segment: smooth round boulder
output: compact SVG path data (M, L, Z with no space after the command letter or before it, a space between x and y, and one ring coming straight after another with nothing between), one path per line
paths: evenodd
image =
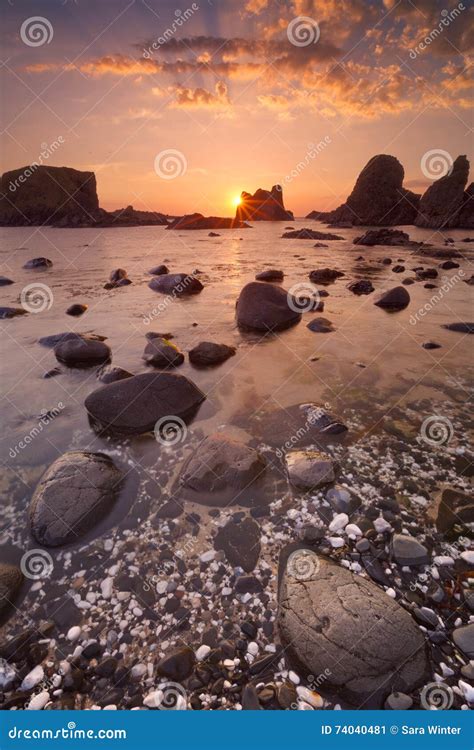
M248 284L243 288L238 299L236 309L237 324L244 329L255 330L267 332L283 330L293 326L301 320L301 314L298 309L296 300L285 289L263 282L254 281Z
M165 417L174 417L184 421L190 420L196 413L205 396L193 382L181 375L165 372L140 374L102 387L92 392L85 400L85 405L94 428L101 432L109 432L121 435L143 434L154 430L157 421Z
M31 531L35 539L42 545L49 547L60 546L78 540L109 512L117 499L124 475L115 465L111 458L105 454L82 451L71 451L64 454L52 464L41 478L31 499L29 513Z
M182 273L173 274L167 273L155 277L149 282L149 286L152 290L175 297L179 297L197 294L201 292L204 287L200 281L190 274Z
M374 302L375 305L389 311L398 311L406 308L410 302L410 296L407 290L403 286L399 286L382 293Z
M283 271L276 269L268 269L256 274L255 279L258 281L274 282L273 281L279 282L283 281L284 277Z
M169 270L167 266L163 264L161 264L150 269L148 272L151 275L158 276L162 275L169 274Z
M58 361L72 368L82 368L93 367L108 361L111 359L111 351L108 345L103 342L79 337L70 339L58 344L54 349L54 353Z
M23 580L23 575L21 571L17 566L6 563L0 563L0 617L2 617L10 608L18 592Z
M347 289L351 291L354 295L367 295L373 292L374 288L371 281L367 279L362 279L351 282L347 285Z
M146 345L142 358L148 365L165 369L181 365L184 361L184 356L177 346L164 338L154 337Z
M230 346L223 344L219 344L212 342L201 342L189 352L189 359L192 364L198 367L208 367L217 365L225 361L236 353L235 347Z
M53 264L51 260L45 257L39 257L28 260L23 266L24 269L44 269L52 267Z
M278 623L281 640L289 663L299 674L328 675L324 685L359 708L380 708L387 696L393 691L409 693L423 683L429 669L424 638L421 632L407 611L373 582L355 574L309 549L298 548L281 558L281 578Z

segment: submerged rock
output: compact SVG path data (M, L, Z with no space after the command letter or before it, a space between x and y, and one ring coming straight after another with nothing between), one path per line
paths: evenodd
M92 367L111 360L111 350L104 342L80 337L76 337L63 341L55 346L54 353L58 361L65 364L69 367L85 368Z
M3 617L7 613L14 601L20 587L23 581L23 575L21 571L17 566L6 563L0 563L0 617Z
M45 257L39 257L28 260L23 266L24 269L44 269L52 267L53 263L51 260Z
M167 266L163 264L161 264L150 269L148 272L151 275L158 275L156 276L162 275L169 274L169 270Z
M257 274L255 278L258 281L265 281L272 282L274 281L279 282L283 281L284 277L283 271L275 269L267 269Z
M288 292L280 287L257 281L248 283L242 290L238 299L236 309L237 324L244 328L263 331L273 331L282 330L294 325L300 321L301 313L297 311L297 304Z
M120 367L116 366L108 365L104 365L97 373L97 379L102 383L106 384L114 382L128 378L133 376L133 374Z
M223 550L227 559L231 565L240 567L247 573L251 573L254 569L259 557L261 548L260 541L260 528L257 522L253 519L247 517L239 522L232 519L225 526L220 529L215 538L214 543L215 550Z
M453 322L455 323L446 324L441 327L451 331L467 334L471 334L474 333L474 322Z
M335 481L336 477L336 464L332 458L328 454L315 450L294 450L288 452L285 457L287 470L290 483L299 489L306 490L315 489Z
M236 351L235 347L230 346L223 344L219 344L212 342L200 342L199 344L189 351L189 360L194 366L205 367L214 366L222 363L231 357L235 355Z
M105 454L82 451L71 451L64 454L52 464L39 481L31 500L29 514L32 534L39 543L45 546L53 547L76 541L88 531L110 511L116 500L122 483L123 474L115 465L111 458Z
M191 274L181 273L172 274L171 273L158 275L149 282L149 287L155 291L174 297L178 297L196 294L202 291L203 285L200 281Z
M403 286L399 286L382 293L374 302L375 305L380 307L389 311L396 311L404 309L410 304L410 296L407 290Z
M321 317L318 317L313 319L307 324L307 328L313 332L318 332L325 333L332 332L335 330L332 324L332 322L325 318Z
M0 287L5 286L11 285L11 284L15 283L14 281L4 276L0 276Z
M44 346L52 348L56 347L59 344L67 341L80 339L87 341L104 341L107 337L92 333L77 333L68 331L43 337L38 340L38 343Z
M220 433L216 433L205 438L197 447L184 464L179 477L179 484L185 489L185 498L194 501L210 505L245 504L247 497L246 490L252 492L251 485L259 479L265 471L266 463L258 452L244 443L230 438Z
M339 418L331 414L323 407L315 403L310 402L288 406L262 415L259 424L262 440L272 446L280 449L276 453L281 455L291 448L308 446L321 441L333 440L338 436L342 436L347 432L347 428Z
M11 318L27 314L26 310L22 308L12 307L0 307L0 319L11 319Z
M85 400L85 405L95 429L122 435L140 434L153 431L158 420L167 418L171 421L174 419L188 421L194 416L205 396L187 377L173 373L161 372L140 374L123 380L106 385L92 392Z
M371 281L367 279L361 279L349 283L347 286L348 290L357 295L367 295L373 292L374 288Z
M398 564L402 566L412 566L425 565L429 563L430 559L427 548L416 539L410 536L402 534L395 534L392 540L392 553L393 557Z
M429 670L423 636L408 613L395 601L376 585L310 550L299 549L290 554L283 570L279 597L280 603L278 620L280 636L290 665L306 674L327 675L325 685L360 708L381 707L384 699L392 690L408 692L421 685Z
M344 273L335 269L324 268L311 271L309 275L309 278L312 283L319 284L327 285L332 283L338 279L344 276Z

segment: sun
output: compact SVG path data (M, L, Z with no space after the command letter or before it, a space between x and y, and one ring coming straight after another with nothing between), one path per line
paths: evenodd
M240 205L242 201L241 198L241 196L234 196L234 198L232 200L232 204L236 207Z

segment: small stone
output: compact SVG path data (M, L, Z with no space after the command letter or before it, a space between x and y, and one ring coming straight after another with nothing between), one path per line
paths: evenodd
M428 550L417 540L409 536L401 534L395 534L392 541L392 553L395 560L400 566L411 566L424 565L429 563L429 559Z
M72 626L68 631L66 637L68 641L74 642L78 640L81 634L81 628L78 626Z
M210 646L202 644L197 650L195 654L197 661L204 661L211 651L211 650Z
M410 709L413 704L413 699L409 696L401 692L395 692L390 694L387 698L385 702L385 708L389 710L406 710Z
M42 665L37 665L25 676L21 684L21 690L25 691L29 691L36 687L44 678L44 671Z
M465 626L456 628L453 632L452 637L455 644L468 658L473 659L474 657L474 622Z

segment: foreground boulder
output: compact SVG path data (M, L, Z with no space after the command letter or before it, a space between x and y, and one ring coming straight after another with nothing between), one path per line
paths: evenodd
M118 496L123 478L123 474L115 465L110 457L104 454L81 451L71 451L64 454L52 464L39 481L31 500L29 514L32 534L39 543L45 546L54 547L76 541L97 524L110 511Z
M251 485L263 475L266 465L264 460L257 451L244 443L217 432L205 438L186 461L180 473L179 482L184 491L186 499L209 505L245 504L248 493L253 491Z
M389 311L396 311L404 309L410 304L410 296L407 290L403 286L399 286L382 293L374 302L375 305L380 307Z
M419 207L419 212L415 222L416 226L435 228L462 227L469 228L469 221L467 216L463 219L464 223L459 224L459 215L461 211L466 212L465 190L469 174L469 162L466 156L458 156L454 162L450 172L433 183L422 196Z
M221 229L237 229L250 228L246 222L236 219L217 217L206 217L199 213L195 213L190 215L186 215L175 219L168 224L167 230L198 230Z
M153 290L161 293L175 297L179 297L196 294L202 291L203 285L200 281L191 274L181 273L172 274L166 273L154 277L149 283L149 287Z
M294 221L293 213L285 209L283 199L283 191L281 185L274 185L270 191L262 189L258 189L253 195L244 191L241 194L241 200L236 210L236 220L241 222L248 221Z
M359 708L381 707L383 701L392 690L408 692L421 685L429 670L423 636L409 614L395 601L372 582L357 575L310 550L297 549L290 554L282 571L279 597L280 603L278 620L280 636L290 665L305 674L328 675L323 685Z
M100 341L78 337L68 339L55 346L54 353L58 361L65 364L69 367L85 368L94 366L105 363L111 359L111 351L107 344Z
M99 208L95 176L93 172L80 171L66 167L38 166L33 164L3 174L1 180L0 213L0 225L14 226L51 224L65 217L78 217L86 219L88 215L93 213Z
M23 575L20 569L14 565L6 563L0 563L0 618L3 618L4 614L9 610L18 592L23 580Z
M229 346L224 344L220 344L212 342L200 342L199 344L189 351L189 359L192 364L199 367L205 367L214 366L222 363L231 357L235 355L236 351L235 347Z
M236 308L237 324L243 328L264 331L273 331L282 330L292 326L299 322L301 318L301 313L297 311L297 304L285 289L262 282L250 282L241 291Z
M119 435L140 434L153 431L158 420L167 417L187 421L193 417L205 396L193 383L184 376L173 373L162 372L140 374L104 386L92 392L85 400L85 405L95 429Z

